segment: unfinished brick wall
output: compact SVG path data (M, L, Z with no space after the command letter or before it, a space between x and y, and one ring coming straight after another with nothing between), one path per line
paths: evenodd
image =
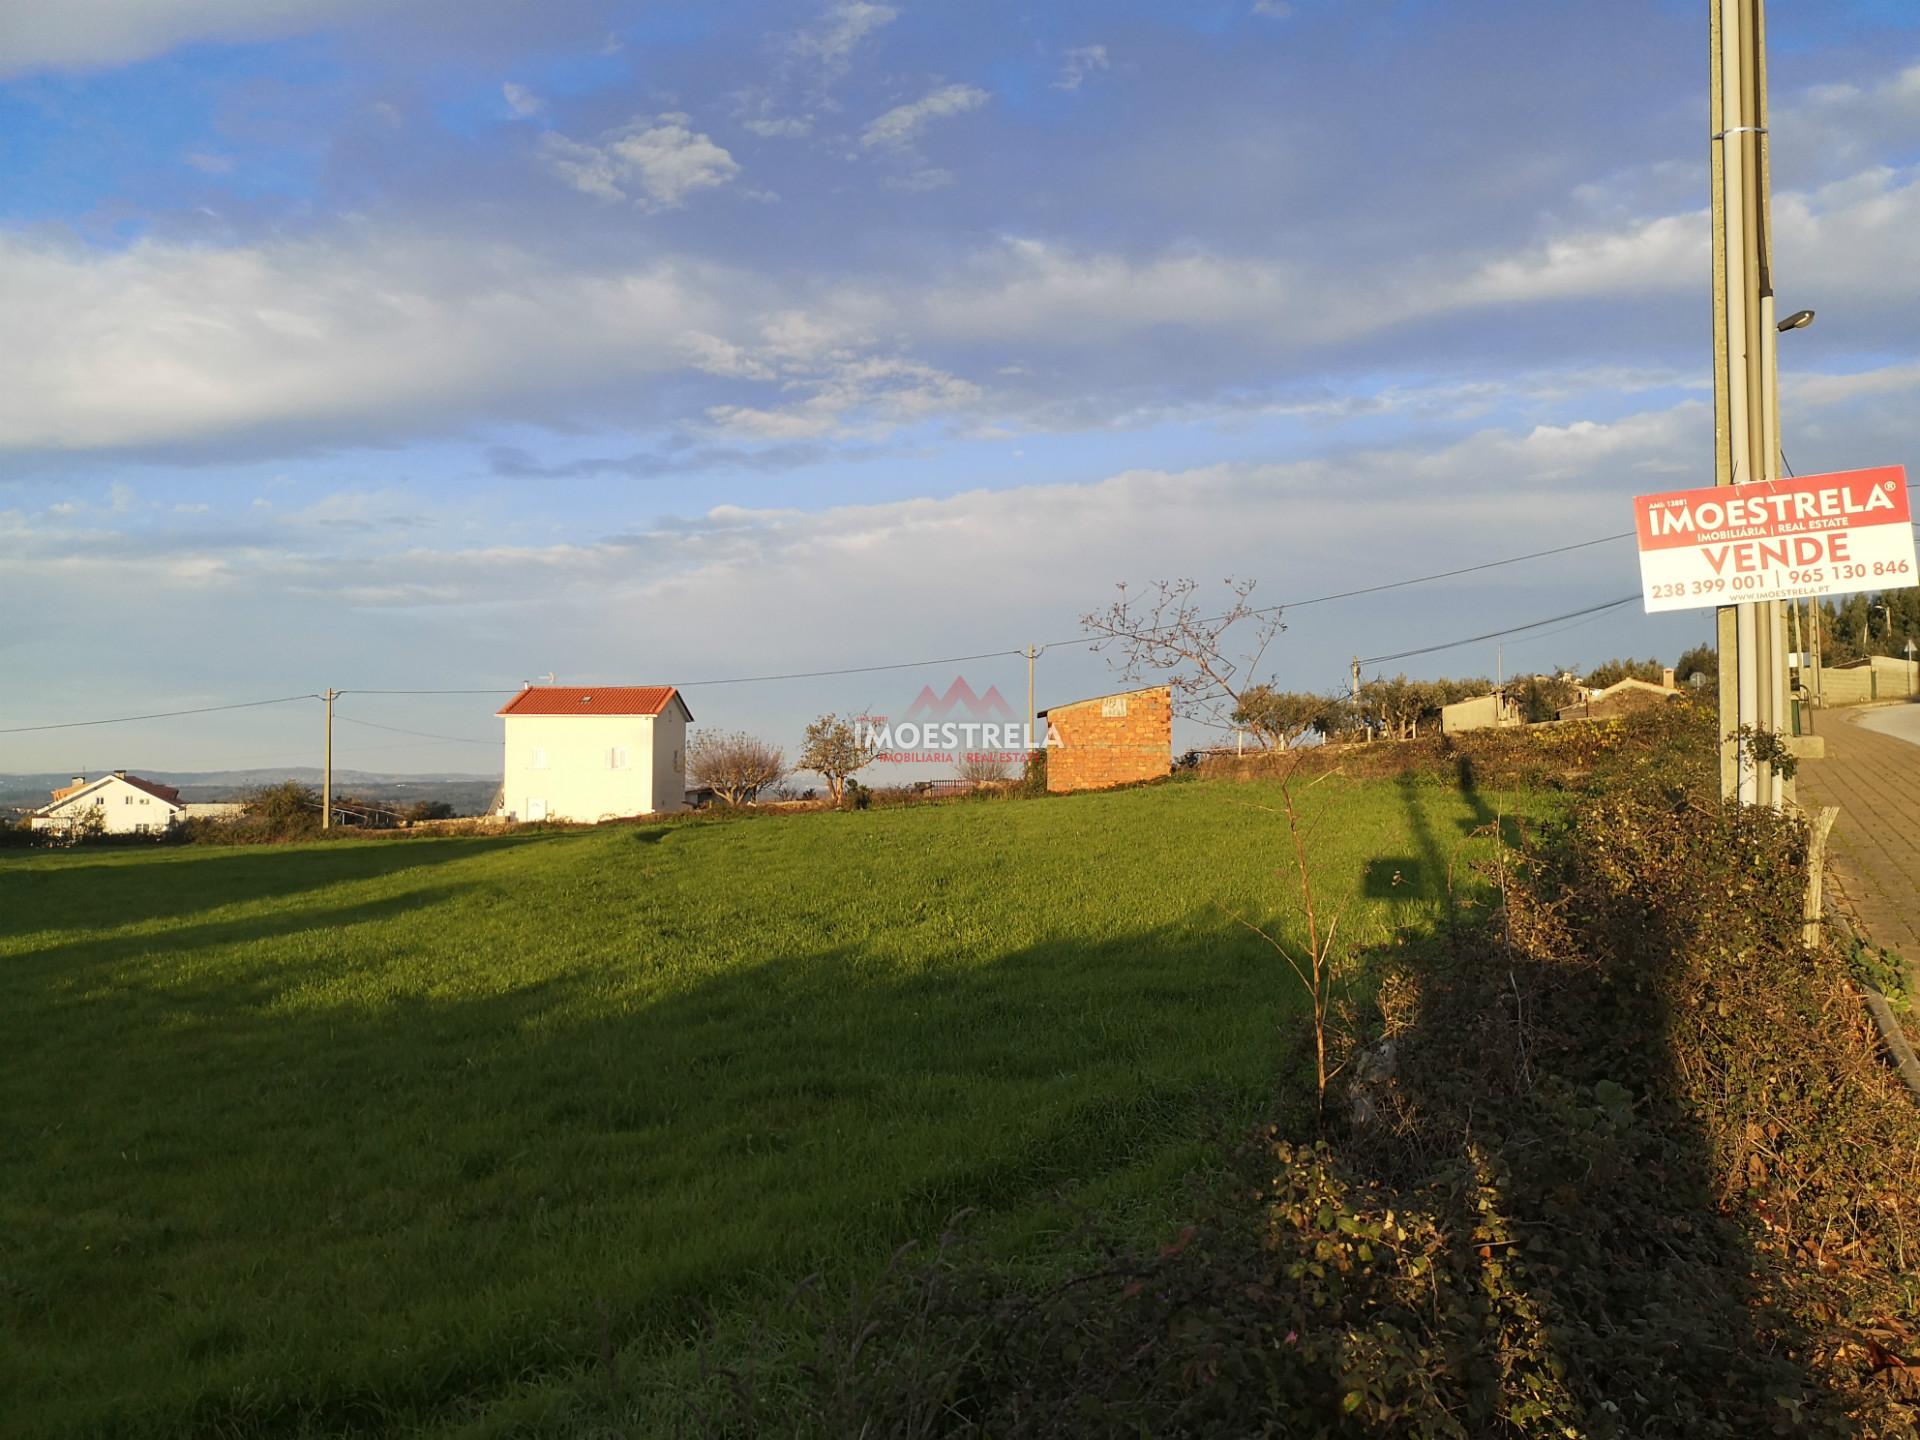
M1088 790L1161 777L1170 772L1172 756L1170 689L1165 686L1098 698L1052 708L1045 718L1059 742L1050 747L1047 760L1047 789L1054 792Z

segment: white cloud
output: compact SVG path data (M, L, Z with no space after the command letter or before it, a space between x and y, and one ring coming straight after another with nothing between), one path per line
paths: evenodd
M606 133L595 144L577 142L551 131L542 138L542 157L553 172L584 193L608 200L632 200L655 209L679 208L691 194L729 184L741 171L737 161L706 134L694 131L688 115L672 111L652 118L637 118L624 128Z
M204 174L214 176L222 176L232 173L235 168L235 160L230 156L214 152L195 151L184 154L183 159L186 164Z
M886 188L907 193L923 193L948 187L956 182L953 172L942 167L923 166L903 175L884 176L881 182Z
M1636 222L1624 230L1581 233L1555 238L1541 246L1486 262L1452 298L1456 302L1506 304L1606 294L1641 295L1656 291L1678 292L1698 289L1710 263L1710 235L1706 210Z
M894 7L865 0L838 0L825 8L815 22L792 35L787 42L789 52L797 58L813 63L829 78L835 78L844 73L852 55L866 39L897 18L899 11Z
M546 109L545 102L528 88L516 82L509 81L502 84L502 95L508 107L517 118L527 118L540 114Z
M1061 69L1051 88L1069 92L1078 91L1089 76L1110 70L1110 60L1106 47L1101 43L1068 49Z
M42 337L34 347L0 348L0 449L91 449L215 440L267 427L326 432L362 443L393 426L407 433L497 405L511 413L538 394L561 406L582 387L680 370L684 333L722 328L735 295L752 290L751 281L690 262L664 262L608 273L569 273L523 251L480 244L450 246L439 236L366 227L319 239L220 249L146 240L114 253L55 247L0 235L0 329Z
M194 40L250 40L290 34L344 17L377 13L383 0L9 0L0 7L0 74L35 70L121 64L161 54L181 43Z
M955 83L939 87L918 100L897 106L874 119L862 133L861 142L866 148L906 149L913 145L926 125L935 120L964 114L983 106L990 97L986 91L967 84Z
M749 131L764 138L804 138L812 133L814 122L810 116L763 116L742 119L741 125Z
M1289 18L1293 13L1293 7L1289 0L1253 0L1252 13L1264 17L1280 19Z
M521 248L450 244L445 235L352 224L309 238L222 249L146 239L119 251L64 247L0 232L0 330L49 337L39 349L0 351L0 451L201 444L379 443L478 419L557 423L609 413L610 396L668 377L711 377L674 393L662 420L761 436L856 437L947 415L977 434L992 426L1077 428L1278 408L1328 419L1392 406L1377 388L1334 404L1297 388L1320 354L1441 317L1569 303L1666 304L1702 294L1707 270L1705 216L1691 211L1600 228L1567 229L1503 252L1464 252L1386 266L1185 248L1129 254L1033 238L1003 239L951 260L914 257L840 281L771 275L667 254L628 268L573 269ZM1812 192L1782 192L1774 205L1779 274L1819 277L1819 293L1790 292L1824 309L1822 335L1844 316L1860 352L1895 341L1914 317L1911 300L1889 283L1909 269L1910 236L1920 227L1920 173L1879 168ZM576 182L657 206L681 200L716 174L676 115L586 148ZM1192 340L1219 363L1169 374L1164 355ZM1535 363L1566 370L1580 346L1570 335L1565 353ZM937 183L945 177L920 167L896 183ZM1463 392L1456 400L1469 413L1495 402ZM1559 404L1526 388L1512 404ZM1443 403L1412 396L1400 408Z

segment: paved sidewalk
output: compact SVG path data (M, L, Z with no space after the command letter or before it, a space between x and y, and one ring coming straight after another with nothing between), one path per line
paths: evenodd
M1911 964L1920 963L1920 745L1856 723L1871 716L1877 727L1894 718L1883 711L1815 711L1815 724L1826 745L1826 758L1801 762L1796 782L1800 804L1809 810L1828 804L1842 809L1831 839L1833 868L1845 904L1874 943L1897 951Z

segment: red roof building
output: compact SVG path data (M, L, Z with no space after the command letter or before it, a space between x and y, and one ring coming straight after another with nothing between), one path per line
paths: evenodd
M586 822L681 810L686 804L686 741L691 712L676 687L663 685L563 686L527 686L497 711L504 724L504 769L500 812L517 820Z
M674 686L615 686L593 687L528 686L498 711L498 715L557 715L566 714L616 716L659 715L674 701L686 710L685 701ZM686 719L693 718L688 710Z

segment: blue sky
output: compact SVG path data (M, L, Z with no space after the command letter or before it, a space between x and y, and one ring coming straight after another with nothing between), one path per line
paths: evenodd
M506 686L549 672L584 682L710 679L967 654L1072 637L1117 581L1254 576L1265 601L1296 599L1625 530L1629 497L1710 475L1705 7L1668 0L1589 5L1401 0L1209 0L1205 3L469 3L465 0L14 0L0 16L0 322L0 614L0 728L318 691ZM1907 461L1920 378L1911 237L1920 221L1920 10L1888 0L1771 6L1777 266L1783 303L1821 313L1782 347L1786 449L1800 471ZM1556 614L1635 589L1632 548L1620 545L1298 613L1269 658L1282 685L1330 688L1348 662ZM319 722L310 705L122 727L0 736L0 770L215 767L312 760ZM483 696L359 696L341 713L459 741L354 730L341 762L381 769L487 769L497 725ZM698 718L787 740L821 709L899 711L956 667L689 691ZM1707 618L1624 611L1507 644L1509 670L1677 650L1707 635ZM1108 687L1100 657L1060 648L1040 661L1042 703ZM1490 673L1485 645L1410 662L1421 673ZM1007 656L958 668L1023 697L1024 662Z

